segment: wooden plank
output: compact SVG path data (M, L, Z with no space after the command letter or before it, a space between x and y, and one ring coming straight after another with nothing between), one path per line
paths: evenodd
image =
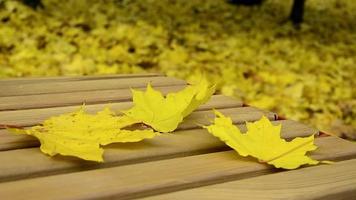
M40 108L56 107L76 105L84 103L89 104L108 103L122 101L127 101L132 99L131 89L126 88L124 89L108 90L86 91L68 93L48 94L30 95L22 96L0 97L0 111ZM176 92L184 88L184 85L178 85L176 86L164 86L156 87L154 88L164 93L172 92ZM134 88L143 90L146 88Z
M76 159L59 156L55 159L44 155L36 148L21 149L3 152L0 152L0 178L0 182L25 178L75 171L86 169L98 168L123 165L147 161L151 161L165 158L169 158L193 155L219 151L228 149L228 147L210 134L206 130L200 129L195 129L191 130L186 130L178 131L172 134L165 134L152 140L147 140L138 143L114 144L107 146L105 152L105 163L101 164L96 164L89 162L82 162ZM283 137L287 137L292 133L300 135L310 133L311 129L307 131L305 127L301 126L293 126L289 127L288 121L280 121L282 124L282 133ZM243 124L238 127L243 130L247 128ZM14 162L13 158L21 158ZM335 142L343 144L341 140Z
M276 170L267 165L256 162L255 159L239 157L234 151L225 151L221 152L157 161L114 167L64 174L0 183L0 193L3 198L8 199L23 199L26 193L26 199L44 199L50 197L54 199L93 199L114 198L127 199L165 193L184 189L246 178L249 178L263 174L276 172ZM350 146L343 143L337 144L338 139L325 141L322 147L317 151L319 155L312 153L311 156L318 159L335 160L339 160L347 146L347 152L352 152L348 157L356 158L356 148L354 144L352 146L352 151L349 150ZM333 149L337 149L338 153L334 156ZM316 138L318 142L326 138ZM324 153L319 152L323 148ZM339 148L334 148L336 144Z
M21 110L7 111L0 111L0 123L5 124L10 124L20 126L32 126L40 123L46 119L52 116L60 115L60 114L72 112L78 109L80 105L75 106L57 107L48 108L32 109ZM205 110L214 108L218 109L223 108L240 107L243 105L242 101L239 101L233 98L220 95L213 95L209 101L205 104L200 106L197 110ZM109 106L113 110L119 111L129 109L133 105L131 101L123 102L107 104L100 104L86 105L86 109L88 113L95 113L103 109L104 107Z
M59 82L39 83L35 83L17 84L0 86L0 97L13 96L21 96L39 94L67 93L74 92L84 91L103 90L109 90L126 88L139 87L145 87L148 83L152 82L153 86L161 86L182 85L186 85L185 81L179 79L166 77L136 77L132 78L107 79L91 80L73 81Z
M263 115L267 117L269 119L274 121L278 117L276 113L271 113L273 112L266 111L253 107L240 107L236 108L232 108L220 109L218 110L223 113L225 115L231 117L234 123L239 124L246 122L256 121L260 119ZM211 124L215 116L213 110L208 110L206 111L200 111L191 113L181 125L180 123L179 129L191 129L196 127L200 125L207 125Z
M272 124L276 125L281 123L279 122L283 122L282 124L281 137L286 139L288 140L297 137L304 137L312 135L316 135L317 136L319 135L319 131L315 128L313 128L303 123L292 120L281 120L277 121L273 121ZM246 129L243 129L244 133ZM299 131L294 131L297 130Z
M66 76L46 77L26 77L10 78L0 79L0 85L10 85L16 84L37 83L42 83L57 82L74 81L91 80L112 79L124 78L145 77L164 76L163 74L157 73L144 73L140 74L124 74L104 75L100 75L80 76Z
M293 199L312 200L316 199L329 200L337 200L356 199L356 159L340 162L333 165L325 165L284 172L275 174L261 176L253 178L219 184L160 195L141 199L150 200L164 200L168 199L172 200L179 199L198 199L213 200L217 199L221 200L242 199L267 200L282 199Z
M270 120L274 120L278 117L276 114L271 112L265 111L252 107L238 107L236 108L232 108L218 109L223 113L232 118L235 123L242 123L246 121L255 121L259 119L264 115L268 117ZM0 130L0 149L5 150L15 149L29 147L33 147L33 145L38 145L35 138L29 136L23 135L14 135L6 131L8 130ZM214 115L212 110L204 110L202 111L197 111L193 113L188 117L186 119L183 123L181 123L178 129L188 129L197 128L199 124L209 125L208 124L212 123L209 121L213 119Z

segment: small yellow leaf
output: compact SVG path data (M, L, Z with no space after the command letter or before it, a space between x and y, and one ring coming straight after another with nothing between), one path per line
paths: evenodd
M293 169L297 168L305 164L314 165L319 163L319 161L315 160L305 155L308 151L314 150L318 147L314 145L314 135L303 138L298 137L289 142L286 141L280 137L281 125L272 125L268 118L264 117L258 121L251 123L247 122L247 132L242 134L237 127L233 125L231 119L225 116L219 112L215 110L216 117L213 125L204 127L211 133L236 151L242 156L251 156L257 158L261 162L267 163L275 166L276 168Z
M145 92L132 89L134 106L129 110L124 112L127 116L149 125L156 130L162 132L169 132L173 131L178 127L179 123L199 106L207 102L215 91L215 85L210 85L206 79L202 79L198 84L188 86L184 89L176 93L169 93L165 98L161 92L154 90L149 83Z
M42 152L51 156L58 154L69 156L75 156L87 160L101 162L103 161L102 155L104 151L100 146L118 142L136 142L148 138L152 138L158 134L152 130L136 130L132 131L128 130L123 130L124 127L137 123L137 121L127 116L115 116L115 114L107 108L94 115L89 114L84 111L84 107L78 110L78 111L54 117L44 121L42 125L36 126L26 130L12 128L11 131L17 134L24 134L31 135L39 139L41 146L40 148Z

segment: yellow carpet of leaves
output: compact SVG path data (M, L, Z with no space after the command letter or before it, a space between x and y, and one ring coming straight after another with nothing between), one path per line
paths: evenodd
M292 0L268 0L260 7L241 7L228 4L223 0L146 0L142 1L120 0L70 0L66 1L52 0L42 0L46 8L35 11L14 0L0 0L0 77L8 77L99 74L153 72L159 71L168 75L192 80L200 73L204 72L212 80L218 82L218 88L222 93L243 99L248 104L272 110L291 119L304 121L322 130L356 139L356 82L356 0L307 0L306 5L305 22L299 31L284 21L288 16Z

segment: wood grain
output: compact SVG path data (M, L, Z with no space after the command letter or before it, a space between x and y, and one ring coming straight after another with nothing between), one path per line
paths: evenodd
M31 148L0 152L0 178L0 182L38 176L84 170L85 169L101 168L115 165L116 166L156 160L166 158L171 158L227 150L228 147L210 134L206 130L200 129L194 129L192 130L183 130L170 134L166 134L151 140L147 140L138 143L114 144L105 147L105 163L101 164L96 164L89 162L84 162L78 159L59 156L52 158L42 154L38 148ZM282 124L281 134L285 137L291 136L289 134L300 135L310 134L313 130L304 125L300 125L295 126L287 120L277 122ZM239 125L239 129L246 130L245 125ZM350 154L345 146L343 153ZM334 143L345 144L340 140ZM347 143L345 143L351 152L352 150ZM14 162L13 158L21 158Z
M277 118L276 114L271 112L265 111L252 107L238 107L234 108L230 108L218 109L223 113L232 118L234 123L242 123L246 121L255 121L259 119L264 115L271 120L275 120ZM34 145L38 145L35 138L29 136L23 135L14 135L3 129L4 130L0 130L0 150L6 150L22 148L29 147L33 147ZM182 130L183 129L190 129L199 127L198 124L207 125L211 123L211 121L214 117L213 110L203 110L194 112L189 116L179 125L178 129Z
M0 79L0 84L1 86L10 85L14 85L30 83L30 84L35 83L44 83L59 82L74 81L91 80L112 79L124 78L145 77L164 76L163 74L157 73L145 73L141 74L121 74L101 75L80 76L65 76L45 77L28 77L8 78Z
M126 101L131 100L132 97L131 90L132 89L127 88L123 89L109 90L84 91L68 93L42 94L36 95L16 96L4 97L0 97L0 111L11 110L31 109L36 108L42 108L57 107L77 105L85 103L89 104L108 103ZM154 87L158 90L165 94L169 92L176 92L184 88L184 85L178 85L176 86L168 86ZM140 90L145 90L145 88L134 88Z
M141 199L144 200L163 200L198 199L213 200L217 199L222 200L243 199L266 200L283 199L324 200L339 200L356 199L356 159L341 162L331 165L325 165L307 168L268 175L247 179L208 186L155 196Z
M0 123L20 126L32 126L40 123L49 117L71 112L76 110L82 105L74 105L76 106L54 107L49 108L29 109L24 110L4 111L0 111ZM206 110L216 108L216 109L236 107L240 107L243 105L242 101L237 100L233 98L220 95L213 95L209 101L205 104L200 106L197 110ZM131 108L133 104L130 100L125 102L122 102L106 104L94 104L85 106L88 113L95 113L99 111L108 106L119 114L119 111L125 110Z
M186 85L186 82L182 80L174 78L162 77L158 77L155 76L151 77L123 77L115 79L99 79L93 80L71 81L60 82L32 83L19 84L3 85L0 86L0 97L11 96L21 96L39 94L68 93L73 92L85 91L104 90L109 90L127 88L144 87L151 82L155 86L167 86L182 85Z
M59 199L110 199L114 198L127 199L142 197L185 189L195 187L253 177L268 173L274 173L276 170L264 164L259 163L251 158L245 158L238 156L234 151L225 151L221 152L157 161L100 169L64 174L0 183L0 193L3 198L8 199L46 199L50 196L52 200ZM351 154L346 156L356 158L356 145L345 144L343 140L341 144L339 143L340 139L334 138L334 140L326 140L318 151L318 159L336 160L343 159L337 156L343 155L345 150ZM335 155L327 149L332 149L336 146L338 146L337 150L339 153ZM318 142L326 139L324 138L316 138ZM323 148L325 152L319 152ZM315 157L314 152L310 156ZM348 148L352 148L351 152ZM23 194L27 194L25 198Z

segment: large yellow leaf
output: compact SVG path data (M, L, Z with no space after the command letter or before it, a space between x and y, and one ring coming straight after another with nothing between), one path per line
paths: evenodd
M80 110L74 112L53 117L43 122L43 124L27 130L13 129L16 133L31 135L39 139L41 146L41 151L51 156L58 154L69 156L75 156L87 160L102 162L103 148L100 146L118 142L136 142L147 138L151 138L159 134L151 130L136 130L132 131L128 130L123 130L124 127L137 123L137 121L127 116L115 116L114 113L107 108L94 115L86 113L83 106Z
M211 133L236 151L242 156L252 156L256 158L261 162L267 163L273 165L277 168L294 169L302 165L307 164L314 165L319 163L319 161L314 160L306 155L307 152L314 150L318 147L314 145L314 135L303 138L298 137L289 142L286 141L280 137L281 125L272 125L268 118L264 117L260 120L252 123L247 122L247 127L248 131L245 133L241 133L237 127L233 125L231 119L225 116L219 112L215 110L216 117L213 125L204 127Z
M169 93L165 98L161 92L154 90L149 83L145 92L132 89L134 106L130 110L123 112L128 116L146 124L149 125L156 130L162 132L170 132L176 129L180 122L200 105L208 101L211 96L215 91L215 85L210 85L206 79L202 79L198 84L188 86L184 89L176 93Z

